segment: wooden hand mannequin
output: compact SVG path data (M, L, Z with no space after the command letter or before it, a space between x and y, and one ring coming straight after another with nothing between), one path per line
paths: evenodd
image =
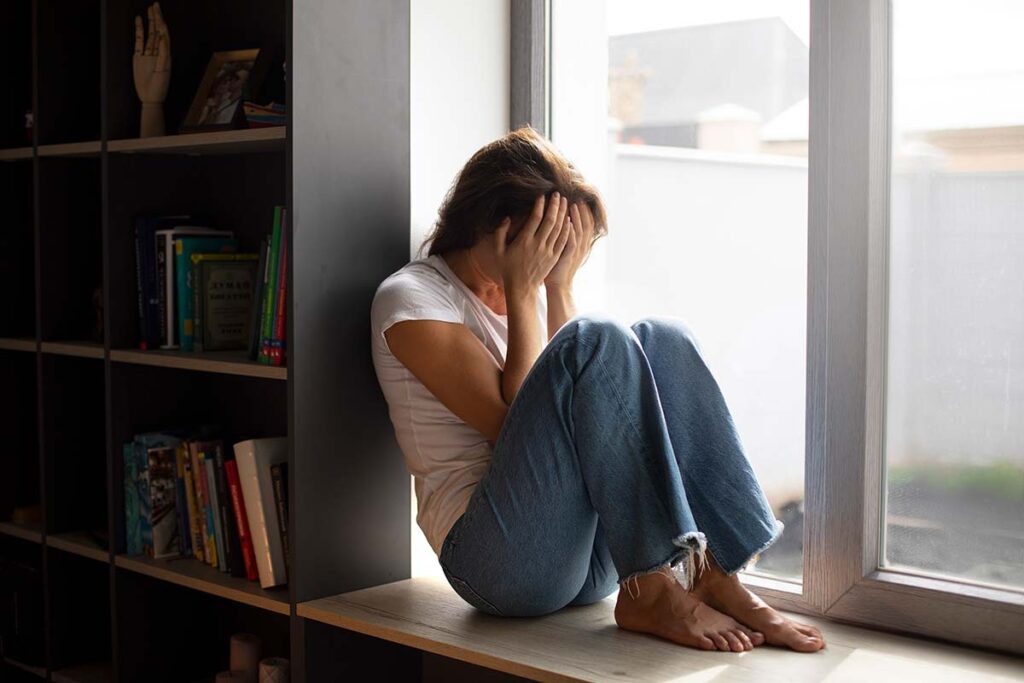
M138 15L135 19L135 43L133 59L133 73L136 92L142 103L140 137L160 136L165 134L165 126L163 106L169 84L171 69L171 48L168 28L163 19L159 3L153 3L148 9L148 35L144 35L143 19Z

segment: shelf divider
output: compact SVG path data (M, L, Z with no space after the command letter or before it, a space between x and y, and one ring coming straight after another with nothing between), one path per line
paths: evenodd
M218 154L283 150L286 137L286 130L284 126L194 133L145 138L133 138L108 141L108 152L113 153L211 154Z
M115 362L156 366L162 367L281 380L286 380L288 373L287 367L265 365L249 360L244 351L183 352L174 350L165 350L111 349L110 359Z
M0 521L0 533L35 543L42 543L42 536L41 525L38 523L32 523L26 524L7 521Z

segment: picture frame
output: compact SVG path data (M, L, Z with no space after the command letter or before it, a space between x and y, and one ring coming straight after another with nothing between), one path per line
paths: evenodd
M259 89L266 71L266 51L260 48L220 51L212 54L189 109L180 127L180 132L197 132L232 129L238 127L243 117L242 102L253 97Z

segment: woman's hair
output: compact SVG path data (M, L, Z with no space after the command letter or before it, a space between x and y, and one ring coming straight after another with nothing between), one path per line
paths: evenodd
M604 205L599 193L553 145L536 131L528 126L513 131L479 149L463 167L442 203L436 225L424 244L429 244L429 255L442 254L473 246L482 236L493 233L506 215L513 219L513 235L518 221L530 214L539 195L548 196L556 190L571 203L583 200L589 207L595 220L594 240L607 233L607 219Z

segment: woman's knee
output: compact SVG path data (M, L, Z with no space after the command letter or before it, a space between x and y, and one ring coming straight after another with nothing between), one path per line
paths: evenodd
M637 340L633 330L628 326L608 316L587 314L575 317L564 325L555 338L567 336L589 343L595 346L605 343L624 343L635 344Z
M699 344L693 330L681 319L670 317L648 317L638 321L630 328L645 348L652 344L668 343L687 348L700 350Z

